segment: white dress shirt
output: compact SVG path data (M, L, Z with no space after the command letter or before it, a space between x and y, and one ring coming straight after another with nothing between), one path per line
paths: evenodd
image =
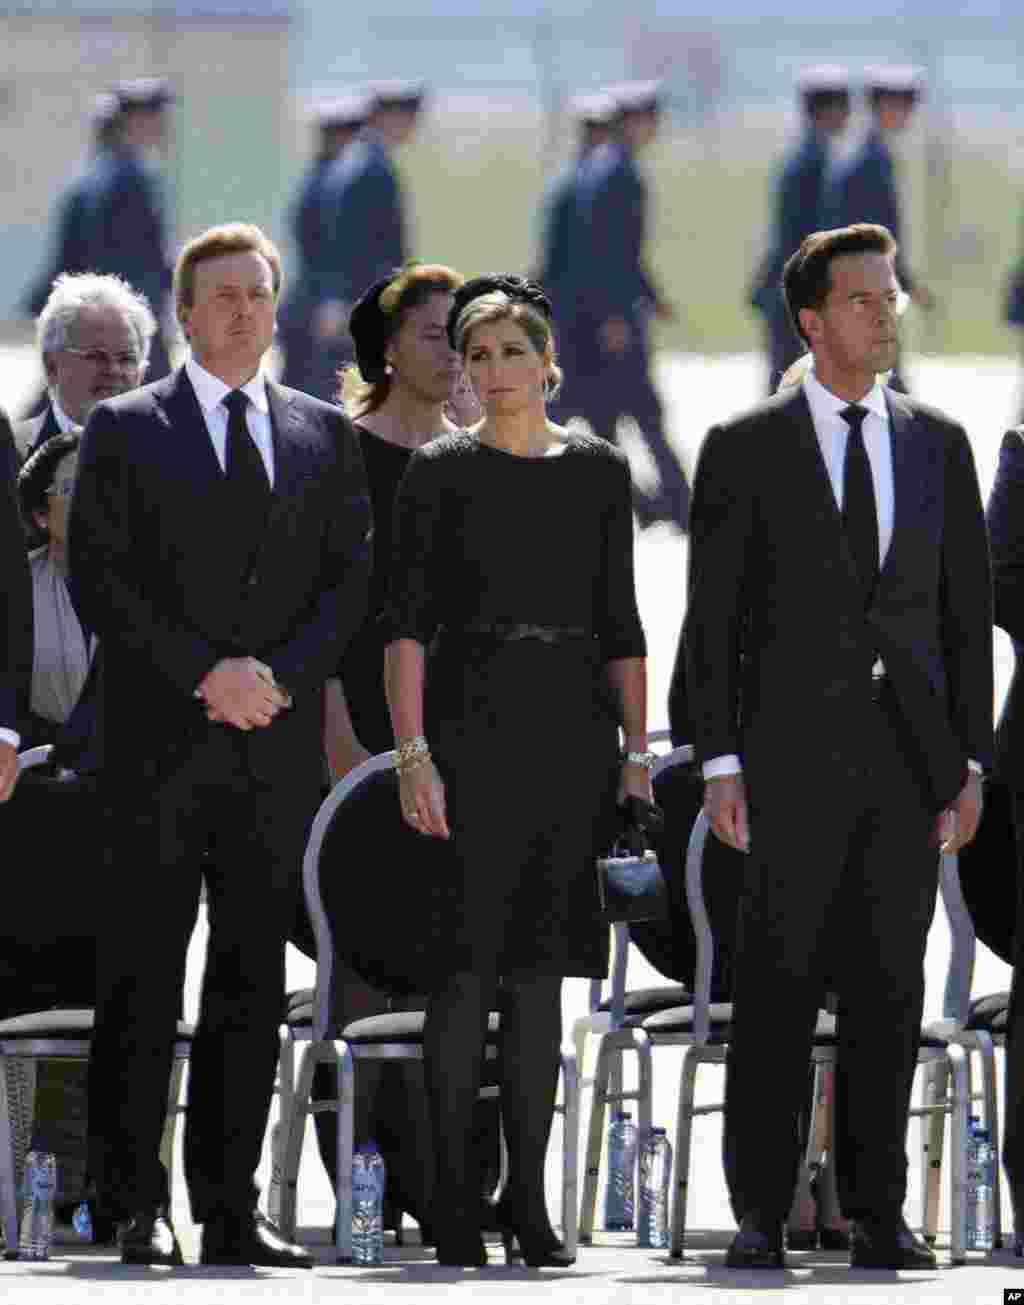
M242 387L232 387L208 372L191 357L185 361L185 371L199 401L214 450L222 471L226 471L226 448L229 413L223 402L224 398L236 388L240 388L250 399L246 412L247 426L262 459L272 489L274 485L274 461L271 423L264 375L260 371Z
M895 499L890 420L882 386L878 381L858 403L869 412L863 421L862 434L872 474L878 520L879 542L879 566L883 565L892 539ZM843 509L844 468L850 426L839 414L850 403L830 392L817 380L812 366L801 381L822 455L839 512ZM731 754L713 758L703 764L703 777L707 779L741 773L742 765L739 756ZM972 771L981 772L981 766L973 760L968 763ZM875 667L884 674L880 661Z

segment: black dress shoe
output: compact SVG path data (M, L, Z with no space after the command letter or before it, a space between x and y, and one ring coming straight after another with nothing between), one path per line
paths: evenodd
M121 1252L122 1263L134 1265L183 1265L182 1253L166 1208L160 1207L153 1211L141 1211L119 1223L117 1230L117 1242Z
M200 1263L204 1265L246 1265L263 1267L312 1268L315 1263L314 1257L302 1247L286 1240L279 1230L258 1210L244 1216L231 1216L207 1221L203 1227Z
M726 1268L761 1269L780 1269L784 1267L783 1235L781 1221L777 1224L766 1224L750 1216L745 1216L726 1256L725 1263Z
M853 1223L850 1243L851 1251L851 1267L894 1270L907 1269L933 1269L937 1267L936 1257L924 1244L915 1237L902 1218L858 1220Z

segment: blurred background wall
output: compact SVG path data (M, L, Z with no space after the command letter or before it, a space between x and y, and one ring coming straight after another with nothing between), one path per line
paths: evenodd
M1002 323L1001 296L1008 268L1020 255L1024 122L1024 7L1006 0L909 0L895 4L860 0L855 13L826 15L813 0L724 0L713 8L682 0L550 0L176 0L149 3L26 0L0 5L0 228L5 256L0 264L0 319L13 319L16 298L44 256L48 207L85 148L84 118L91 95L116 78L151 73L170 77L180 94L170 187L178 239L220 219L247 216L283 239L286 205L310 145L302 110L309 101L375 78L420 77L434 92L420 135L398 157L410 200L417 253L467 271L528 268L534 256L537 205L544 179L571 147L563 109L569 95L627 77L665 77L673 108L660 141L643 160L657 201L651 262L686 315L679 324L657 327L661 345L693 352L733 352L757 347L759 332L745 305L746 284L765 241L772 164L798 126L791 86L804 64L842 61L855 74L869 63L911 62L925 67L930 82L924 108L901 147L901 175L910 206L912 259L939 299L936 311L911 322L911 343L930 352L1014 354L1018 342Z

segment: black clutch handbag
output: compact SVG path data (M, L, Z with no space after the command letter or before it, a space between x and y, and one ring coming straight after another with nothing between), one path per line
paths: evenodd
M669 899L667 887L656 854L647 847L646 833L664 828L664 817L659 807L636 798L629 798L622 809L623 827L609 855L597 859L597 878L599 899L603 915L607 923L640 923L667 919L669 915Z

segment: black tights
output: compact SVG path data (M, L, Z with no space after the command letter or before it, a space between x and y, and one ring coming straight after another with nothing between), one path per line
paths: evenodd
M470 973L457 973L432 994L428 1002L424 1032L424 1064L437 1162L436 1210L446 1223L478 1216L481 1185L471 1135L473 1109L481 1084L488 1015L496 1005L501 1017L499 1076L501 1111L508 1149L509 1167L506 1197L514 1207L534 1212L544 1210L544 1166L555 1102L561 1037L561 978L549 976L504 982Z

